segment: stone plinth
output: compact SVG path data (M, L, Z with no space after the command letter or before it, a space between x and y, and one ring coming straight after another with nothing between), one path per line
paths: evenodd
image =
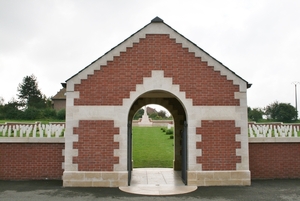
M152 126L152 122L150 122L149 117L147 113L147 107L145 107L144 112L144 113L140 122L138 122L138 125L141 126Z

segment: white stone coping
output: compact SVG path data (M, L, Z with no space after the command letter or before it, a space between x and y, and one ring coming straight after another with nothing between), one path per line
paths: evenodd
M63 137L55 138L57 137L49 138L31 137L0 137L0 143L65 143L65 138Z
M248 140L249 143L295 143L300 142L300 137L249 137Z
M54 138L50 138L30 137L0 137L0 143L65 143L65 139L64 137ZM249 137L248 140L249 143L291 143L300 142L300 136L299 138L297 137Z

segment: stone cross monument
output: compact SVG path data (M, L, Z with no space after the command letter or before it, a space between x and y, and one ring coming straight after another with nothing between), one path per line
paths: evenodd
M147 113L147 108L145 105L144 109L144 113L140 122L138 122L138 125L141 126L152 126L152 122L149 121L149 117Z

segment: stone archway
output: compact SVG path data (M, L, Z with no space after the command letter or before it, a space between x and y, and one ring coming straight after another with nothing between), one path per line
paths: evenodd
M187 184L186 178L187 176L187 154L186 149L187 145L187 141L182 139L183 137L184 123L187 122L187 116L184 107L177 98L177 97L169 92L161 90L154 90L145 93L138 97L133 104L130 109L128 117L128 123L132 120L135 113L138 109L145 105L152 104L157 104L162 106L166 108L172 115L174 119L174 147L173 170L176 171L181 171L182 178L184 183ZM132 157L131 153L132 149L131 137L129 136L128 139L129 140L128 145L128 163L132 163ZM132 164L129 164L128 167L129 174L129 178L128 184L130 184L131 176ZM131 128L128 128L129 131L128 136L130 134ZM185 142L185 144L182 143Z

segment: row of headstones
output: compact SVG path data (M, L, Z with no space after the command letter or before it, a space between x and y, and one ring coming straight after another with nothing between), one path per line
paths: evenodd
M300 126L284 125L256 125L252 124L254 125L249 125L249 137L298 137L299 127Z
M0 135L3 137L59 137L64 134L64 125L62 124L39 124L37 125L1 125L0 128Z

